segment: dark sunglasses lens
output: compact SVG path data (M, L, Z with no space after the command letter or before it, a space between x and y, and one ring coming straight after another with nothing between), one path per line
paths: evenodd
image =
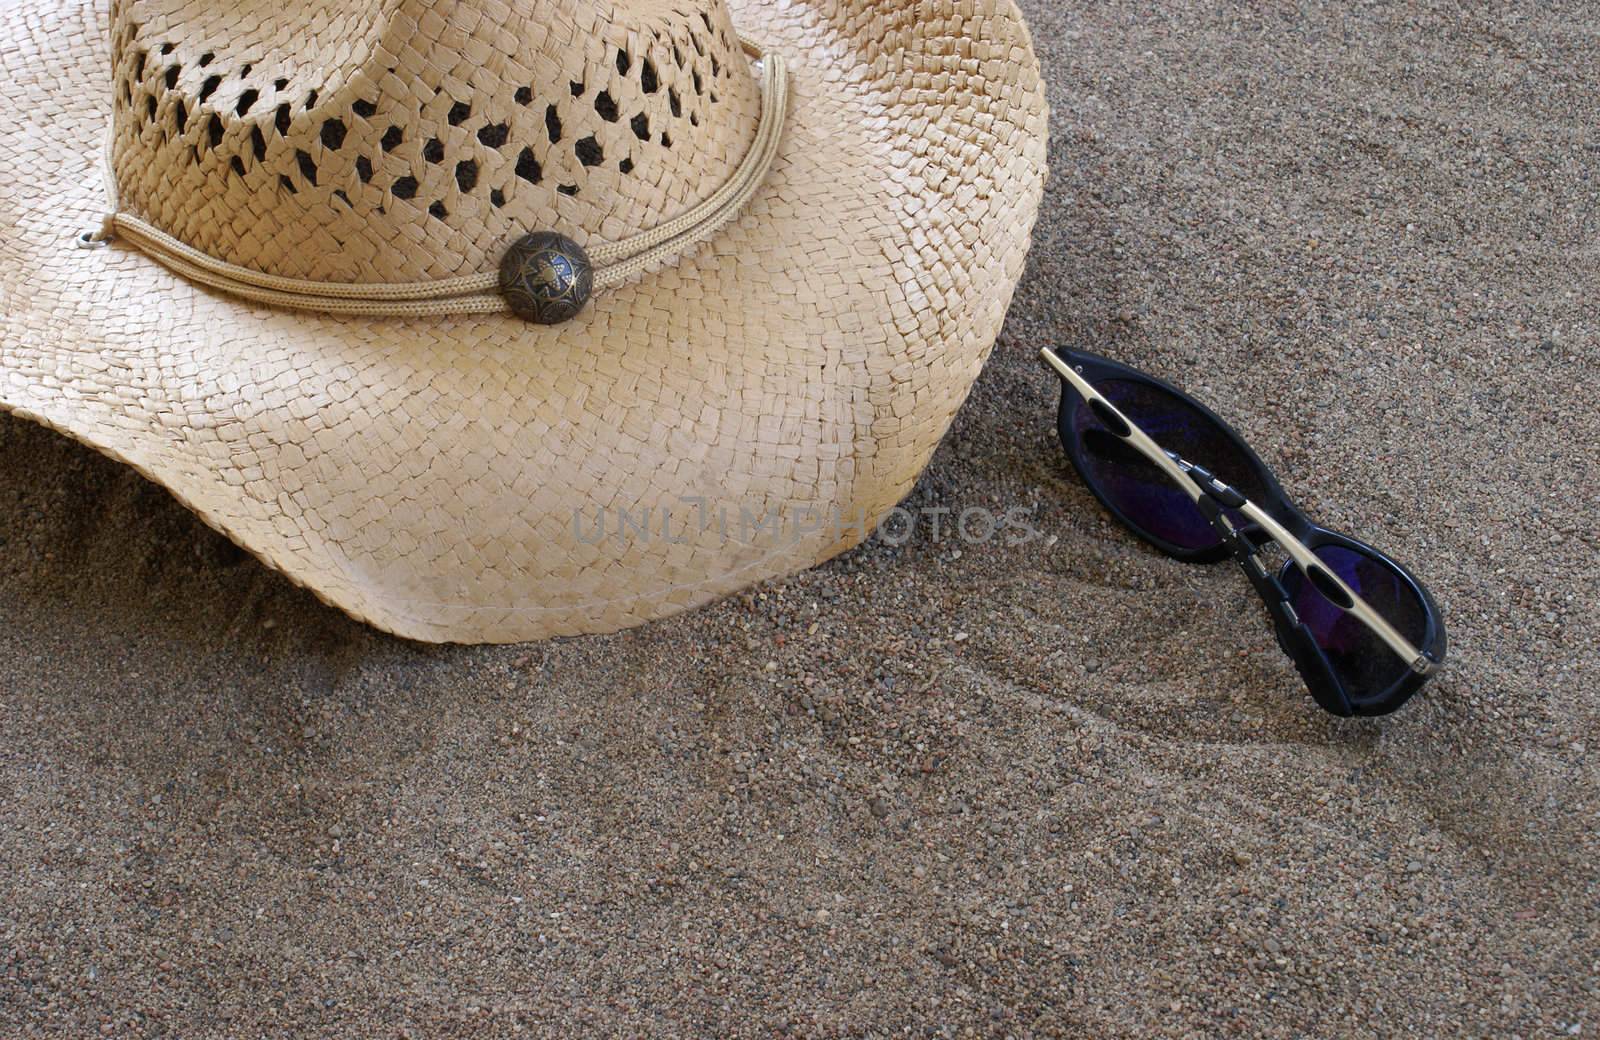
M1351 701L1368 701L1385 693L1406 674L1410 666L1362 622L1331 602L1291 562L1281 577L1294 609L1324 653ZM1427 629L1427 607L1411 584L1394 567L1366 553L1339 546L1323 546L1314 550L1319 559L1414 645L1422 647Z
M1215 547L1220 539L1187 494L1133 446L1111 432L1087 406L1076 409L1074 433L1081 443L1085 472L1098 489L1132 524L1156 539L1189 551ZM1136 381L1112 379L1094 382L1095 389L1164 448L1205 467L1252 499L1261 500L1263 489L1256 467L1222 428L1183 399L1156 386Z

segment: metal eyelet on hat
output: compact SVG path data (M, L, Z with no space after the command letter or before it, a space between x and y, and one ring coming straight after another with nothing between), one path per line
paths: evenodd
M572 239L554 232L541 231L525 234L509 247L500 264L498 286L510 309L525 320L548 325L559 324L577 315L587 303L593 288L593 267L587 252Z

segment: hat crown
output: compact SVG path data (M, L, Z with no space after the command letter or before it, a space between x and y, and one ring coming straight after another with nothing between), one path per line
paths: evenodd
M213 257L270 274L335 282L418 282L494 269L504 248L528 230L553 229L586 245L626 237L676 216L717 190L747 151L760 114L759 90L723 0L521 0L508 5L464 0L125 0L114 7L112 165L123 207Z

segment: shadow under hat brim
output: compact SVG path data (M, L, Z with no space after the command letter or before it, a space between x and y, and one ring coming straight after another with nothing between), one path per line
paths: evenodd
M856 543L911 488L987 358L1022 268L1045 174L1046 105L1037 63L1013 1L734 3L738 29L790 59L795 94L781 153L763 188L733 225L674 264L602 295L573 323L544 329L507 316L379 321L267 310L189 284L130 248L76 249L73 238L99 224L105 204L97 150L109 115L105 9L23 0L0 31L0 407L42 423L138 469L235 542L334 606L387 631L426 641L505 642L624 628L814 564Z

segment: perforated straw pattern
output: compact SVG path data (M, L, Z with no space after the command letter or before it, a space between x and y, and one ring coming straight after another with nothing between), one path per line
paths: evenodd
M512 309L499 291L497 271L411 283L329 282L287 278L258 271L211 256L121 209L121 194L111 162L114 133L107 140L106 185L108 212L100 228L82 236L86 246L122 240L189 280L250 301L301 310L375 317L411 317L505 313ZM597 267L592 286L600 291L621 284L701 243L730 222L762 184L776 155L789 105L787 71L783 56L774 54L763 60L763 102L753 141L730 179L690 209L657 226L615 242L595 243L588 257ZM744 40L745 52L761 58L759 46Z
M543 98L574 66L531 37L543 32L587 56L586 111L593 110L600 68L617 77L617 40L650 54L652 19L671 19L659 47L697 22L702 7L660 0L625 4L433 4L402 32L403 3L135 4L122 13L115 77L105 7L18 0L0 25L0 406L50 425L138 468L248 550L351 614L403 635L429 640L504 641L613 629L670 614L751 583L813 564L853 544L911 488L987 356L1020 271L1043 186L1046 111L1040 79L1020 17L1009 0L789 0L703 7L789 61L793 102L778 154L761 188L721 232L665 266L600 295L572 323L545 329L502 315L380 320L301 313L250 305L190 283L131 248L75 249L72 239L104 213L96 144L129 71L130 24L152 55L175 39L181 90L205 52L178 29L231 43L215 108L234 110L239 72L289 78L296 119L313 84L327 97L373 98L370 68L403 67L446 43L395 44L409 34L445 41L461 55L443 79L413 95L415 109L434 111L433 85L472 86L474 114L454 128L472 138L528 85ZM751 143L761 91L745 69L747 96L730 87L698 112L712 142L697 148L693 181L679 162L688 137L635 154L639 181L662 189L624 188L608 142L605 164L585 169L575 153L540 158L562 226L608 241L660 223L722 185ZM280 274L333 276L351 255L370 256L382 238L322 239L312 216L346 234L332 190L361 182L352 147L369 132L352 120L340 148L312 155L322 201L306 218L253 224L284 199L266 175L245 195L191 171L160 204L129 150L117 167L166 226L237 244L235 258L276 256ZM504 231L469 232L466 200L503 183L482 161L479 182L445 221L425 219L427 192L386 234L420 255L386 254L387 278L404 281L477 270ZM555 169L590 174L577 196L561 195ZM740 515L784 519L783 530L740 531ZM565 145L577 138L581 109L560 107ZM443 255L422 249L432 226L450 226ZM225 121L223 147L249 140L249 126ZM178 133L164 93L156 105L167 135ZM187 135L205 132L204 104L189 112ZM240 10L277 11L260 25L241 21ZM743 115L711 126L720 105Z
M629 238L687 212L733 175L755 132L762 98L723 3L490 4L460 0L387 0L348 4L219 4L209 0L138 0L117 4L113 38L113 165L126 211L203 254L248 270L319 282L428 282L493 270L506 246L527 231L548 227L586 246ZM323 13L306 26L307 6Z

